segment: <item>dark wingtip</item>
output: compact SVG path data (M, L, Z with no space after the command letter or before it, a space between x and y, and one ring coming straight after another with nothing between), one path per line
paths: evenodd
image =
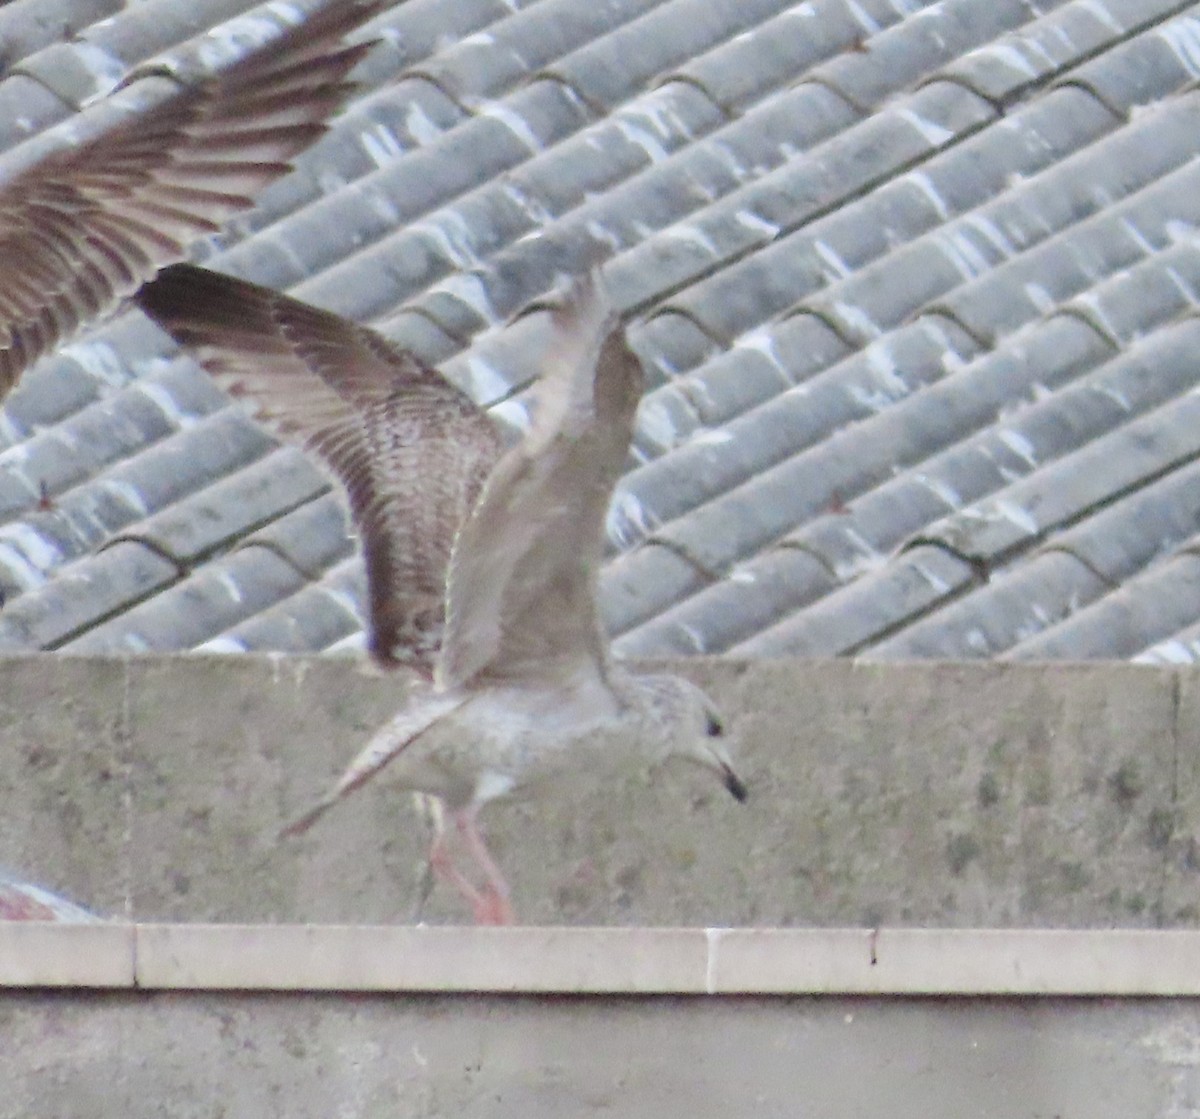
M732 796L740 803L746 802L748 795L748 788L732 769L726 766L723 770L723 783Z
M281 842L300 836L310 829L324 810L322 805L321 809L316 809L293 821L278 831L276 838Z

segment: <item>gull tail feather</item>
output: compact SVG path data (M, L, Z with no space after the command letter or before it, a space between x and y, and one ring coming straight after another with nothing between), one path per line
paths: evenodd
M426 694L398 714L375 734L332 789L306 812L284 827L278 834L280 841L306 832L334 805L363 784L400 754L407 746L432 725L466 702L466 696L452 694Z

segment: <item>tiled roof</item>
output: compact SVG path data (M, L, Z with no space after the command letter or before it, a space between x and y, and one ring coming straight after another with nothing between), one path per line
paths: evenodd
M383 40L356 72L362 91L331 132L215 246L205 262L377 326L422 354L506 422L517 424L545 316L510 316L604 251L607 278L650 374L632 466L614 501L602 603L622 655L712 652L910 657L1194 659L1200 644L1200 4L1161 0L607 0L407 0L364 28ZM274 445L136 313L128 313L70 345L27 375L0 418L0 650L329 649L359 642L362 573L329 483L300 453ZM0 180L30 135L101 113L115 83L154 57L189 78L216 64L286 6L234 0L14 0L0 9Z

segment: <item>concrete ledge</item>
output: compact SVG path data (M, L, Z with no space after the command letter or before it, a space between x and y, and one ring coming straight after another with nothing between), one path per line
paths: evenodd
M121 924L64 924L52 922L0 922L0 987L128 988L135 985L136 926Z
M0 986L272 991L369 991L514 994L751 995L1200 996L1200 932L1185 930L865 930L570 928L477 929L378 926L113 924L70 926L23 923L0 925Z
M137 930L137 983L146 988L538 993L693 993L705 990L707 942L704 930L632 929L400 927L388 926L256 926L138 925Z

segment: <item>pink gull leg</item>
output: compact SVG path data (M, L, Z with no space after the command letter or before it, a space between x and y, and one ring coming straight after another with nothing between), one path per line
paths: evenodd
M455 822L469 852L485 876L486 884L482 892L483 910L475 909L478 923L497 925L515 925L515 917L510 901L510 889L501 872L488 851L484 840L477 827L476 818L480 805L473 804L455 813Z
M454 888L470 904L477 924L490 924L495 922L490 919L492 912L492 899L486 892L478 890L455 864L446 844L444 830L439 824L429 852L429 864L435 874Z

